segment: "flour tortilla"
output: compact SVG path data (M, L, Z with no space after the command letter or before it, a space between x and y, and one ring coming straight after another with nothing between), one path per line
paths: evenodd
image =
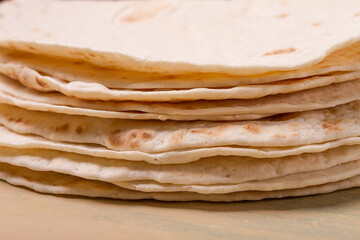
M103 158L112 159L116 159L132 161L142 161L153 164L182 164L196 161L203 158L218 156L234 156L258 158L276 158L303 154L304 153L318 153L342 146L350 146L355 145L353 149L357 149L360 142L360 137L347 138L318 144L306 145L293 147L275 148L264 148L260 147L256 148L246 147L233 147L229 146L172 151L161 153L148 153L137 151L119 151L111 150L101 146L86 144L79 144L60 142L55 142L38 136L30 135L21 135L11 131L0 125L0 146L5 147L19 149L42 149L53 150Z
M332 108L284 115L257 121L221 122L211 122L199 121L195 122L155 121L141 121L97 118L82 116L74 116L44 112L30 111L7 105L0 105L0 123L9 129L22 134L35 134L51 140L78 143L98 144L114 150L127 151L140 151L150 153L155 153L180 150L227 146L276 147L307 145L318 143L322 143L339 139L360 136L359 120L360 116L360 102L356 101L351 103Z
M82 83L81 87L86 87L88 91L96 87L97 93L102 90L102 86L112 89L162 89L162 92L158 91L157 96L161 94L165 95L167 89L214 88L234 87L238 86L237 90L242 92L241 98L258 98L269 94L284 93L296 90L303 90L326 85L330 79L325 76L335 72L345 72L356 71L360 69L360 41L349 46L338 50L330 54L320 63L307 69L298 70L283 72L280 71L250 76L234 76L216 73L198 73L174 75L167 75L156 73L137 72L125 70L104 69L81 61L71 61L64 59L55 59L40 55L2 49L0 55L1 71L10 75L18 75L22 76L21 80L28 85L42 91L48 91L52 88L59 88L54 80L61 83L66 82L78 82L75 84L70 84L71 88L78 84ZM258 86L248 87L243 84L257 84L261 83L268 83L261 86L269 89L274 88L272 91L266 91ZM195 91L176 91L182 98L185 97L185 93L191 94ZM42 84L33 81L32 77L37 77ZM34 72L34 70L43 74L52 78L43 77L38 73ZM324 80L320 77L314 79L310 77L324 75ZM274 83L277 85L272 86L275 81L285 81L286 82ZM87 84L85 83L97 83L103 85ZM110 96L116 97L116 91L111 91L115 94ZM205 90L201 89L197 91L198 94ZM210 93L217 93L220 91L214 91ZM65 87L62 91L66 91Z
M315 186L308 187L300 189L293 189L274 191L269 192L263 191L258 191L240 192L228 194L202 194L186 192L162 193L148 193L130 190L119 187L112 184L98 181L84 179L68 175L51 172L39 172L24 168L16 167L6 164L0 164L0 179L8 182L14 185L26 187L42 193L61 194L94 197L103 197L117 199L137 200L144 199L154 199L164 201L196 201L194 200L217 202L225 202L249 200L259 200L267 198L280 198L294 196L300 196L333 192L338 190L356 187L360 187L360 175L341 181Z
M360 39L360 20L358 16L360 4L357 0L346 0L340 2L336 0L309 0L303 1L289 0L286 5L280 0L269 2L265 0L245 1L164 1L131 2L121 1L103 2L17 0L3 3L0 7L0 12L3 16L0 23L1 46L35 53L86 61L101 66L139 71L171 73L192 72L207 72L226 73L236 75L254 75L272 71L302 69L318 63L333 51L347 46Z
M211 121L228 121L245 120L258 119L270 116L273 114L253 114L231 115L213 115L191 116L160 114L129 112L124 111L124 112L115 111L97 110L85 108L73 107L58 105L49 104L47 103L35 102L32 100L25 100L16 96L11 95L0 90L0 103L4 104L8 104L31 110L45 111L48 112L62 113L70 115L80 115L96 117L107 118L129 119L140 120L144 120L153 119L165 121L165 120L188 121L193 121L199 119ZM76 99L71 99L75 102L80 101ZM60 96L62 98L66 96Z
M324 184L331 182L335 182L350 178L359 175L360 171L360 160L358 160L332 167L328 169L321 170L302 173L292 174L281 177L271 179L256 181L245 182L237 184L230 184L224 185L220 184L212 185L180 185L159 183L152 181L112 182L117 185L128 189L146 192L194 192L204 194L222 194L246 191L272 191L288 189L295 189Z
M118 71L87 66L80 62L72 66L68 61L49 59L45 59L38 63L34 55L24 57L17 52L16 57L0 56L0 73L19 81L28 87L41 91L57 91L66 95L84 99L110 101L108 100L121 101L129 100L138 101L191 101L203 99L208 100L241 99L259 98L269 95L294 92L328 85L334 83L339 83L360 78L360 71L344 71L340 66L330 67L333 71L325 75L315 76L307 76L306 78L285 80L282 78L286 75L290 75L290 73L273 80L279 82L275 82L259 85L235 85L235 87L225 88L219 85L225 83L232 82L230 80L218 79L212 76L209 85L205 74L187 76L177 82L172 83L173 79L163 80L159 84L152 78L166 78L158 74L154 76L147 76L145 85L140 82L134 74L130 74L123 71ZM347 57L355 62L360 63L360 41L350 56L342 56L342 61L348 61ZM184 89L184 88L195 87L190 85L195 80L196 84L201 83L201 88ZM153 85L152 90L131 90L131 88L140 88L146 86L148 88ZM182 76L173 75L168 78L181 78ZM116 82L117 89L109 89L108 87L114 87ZM79 74L86 75L86 77L78 76ZM117 78L124 78L127 82L123 83L124 80ZM130 90L126 89L130 84ZM214 86L219 88L209 88ZM142 73L144 75L150 74Z
M291 2L291 6L279 10L281 2L276 2L273 8L262 0L224 4L217 1L207 2L207 6L202 2L157 1L144 3L119 3L89 4L87 8L77 2L69 4L34 0L30 2L19 0L0 6L0 15L6 14L0 21L0 46L18 51L29 51L37 54L79 60L109 68L172 74L198 72L240 75L257 75L271 71L300 69L310 67L323 59L331 52L360 40L358 14L354 7L355 1L348 0L352 8L337 4L334 10L319 0L312 4L315 15L308 12L310 2L299 3ZM109 119L55 114L56 110L72 114L82 107L36 101L3 91L1 95L2 102L45 112L32 112L1 104L0 122L10 129L23 134L32 134L49 138L54 141L64 141L105 147L121 151L141 151L145 153L164 153L168 151L231 146L288 147L323 143L344 138L359 136L359 101L341 105L358 99L355 80L326 86L327 91L317 89L305 90L322 93L300 97L297 93L291 96L295 104L286 106L269 105L261 110L247 106L237 108L220 106L217 110L205 103L179 104L180 108L169 107L174 120L214 120L243 119L241 115L283 113L293 109L300 111L340 106L330 109L279 116L258 121L226 123L220 122L164 122ZM228 197L227 193L254 189L268 191L293 188L300 194L333 190L346 186L355 186L352 180L360 173L359 160L345 163L322 170L304 173L297 173L261 183L250 183L227 185L197 185L163 184L146 181L114 182L119 185L144 191L179 191L179 195L164 195L164 199L184 196L189 199L204 195L190 195L183 190L209 194L216 193L220 198L207 194L215 200ZM67 176L49 172L42 174L0 163L0 177L14 183L21 184L45 191L86 195L102 195L103 188L95 182ZM169 110L167 106L154 112L131 108L118 112L129 118L133 113L140 118L166 119ZM137 191L127 191L131 198L157 197L157 193L142 195ZM107 109L93 109L83 106L82 111L102 116ZM120 193L107 192L108 196L118 196L124 194L123 189L117 188ZM160 39L158 33L171 35L172 39ZM273 192L277 197L296 192ZM264 45L259 44L259 39L270 39ZM76 30L82 27L84 31L80 37ZM341 181L335 187L326 183ZM59 27L59 19L64 19L63 27ZM198 10L197 14L191 14L190 9ZM312 188L302 188L310 185L321 186ZM211 51L215 42L221 43ZM285 22L280 15L291 19ZM312 104L305 101L314 97ZM185 109L189 106L196 106L196 109ZM269 10L265 15L261 7ZM220 34L227 29L230 34ZM248 36L245 43L241 36ZM63 179L53 181L54 176ZM334 23L334 16L340 16ZM343 63L343 69L350 66ZM24 28L26 22L32 22ZM313 29L320 25L325 27ZM285 14L280 12L290 10ZM112 109L112 114L118 114ZM286 38L283 33L291 37Z
M311 110L332 107L360 99L360 79L294 93L269 96L263 98L250 100L197 101L180 103L159 103L121 102L86 101L68 97L61 94L51 93L43 93L25 88L17 82L5 77L0 81L0 90L4 92L1 102L12 104L7 100L6 93L10 95L15 99L13 104L22 107L27 103L30 109L34 110L51 111L57 112L74 107L73 114L82 114L77 112L76 109L91 110L90 112L96 112L98 116L102 117L102 112L109 112L113 114L119 113L125 118L131 118L133 113L145 113L142 119L151 118L159 119L166 118L173 119L172 114L177 121L180 116L186 116L184 120L212 120L224 120L228 116L239 116L234 119L243 120L284 113ZM16 103L22 100L26 103Z
M253 185L257 188L261 187L268 189L273 186L286 188L298 182L298 176L306 173L309 178L299 177L301 184L312 184L318 176L323 177L322 171L329 173L330 169L340 164L353 167L338 167L342 169L351 169L360 171L359 164L353 164L355 160L360 159L360 145L346 146L333 149L320 153L313 153L280 158L260 159L245 157L227 157L221 156L202 159L198 161L186 164L168 165L155 165L142 162L133 162L115 159L107 159L56 151L35 149L19 149L0 147L0 162L32 169L38 171L50 171L62 173L89 179L116 183L127 188L139 188L146 191L164 191L181 188L189 188L202 191L209 184L209 191L218 190L231 191L238 186L233 185L253 181L264 180L263 184L259 182ZM241 187L252 187L251 183L241 184ZM146 186L153 186L161 189L147 189ZM339 173L334 170L331 178ZM156 183L144 183L144 181L155 181ZM272 181L268 185L269 179L279 179ZM321 171L318 173L308 173L315 171ZM158 186L157 183L167 184ZM223 186L220 184L232 184Z
M89 100L116 101L166 101L170 102L181 101L208 100L241 99L260 98L265 96L284 93L288 93L326 86L331 84L354 80L360 78L360 71L346 72L336 72L329 75L317 76L301 79L283 81L260 85L244 85L231 88L199 88L175 90L152 90L148 91L140 90L124 90L110 89L98 83L90 83L75 81L69 83L62 80L40 74L32 69L18 65L8 63L4 64L0 64L0 73L12 78L18 80L27 87L41 91L49 92L58 91L68 96L72 96L77 98Z

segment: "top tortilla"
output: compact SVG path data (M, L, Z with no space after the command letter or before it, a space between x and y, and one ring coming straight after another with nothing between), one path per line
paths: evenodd
M360 2L356 0L336 1L338 0L274 1L259 0L251 1L143 1L95 2L65 1L15 0L0 5L1 18L0 23L1 46L41 54L87 61L96 65L112 68L151 72L175 73L194 72L214 72L241 75L253 75L272 71L301 69L318 63L333 51L349 45L360 39Z

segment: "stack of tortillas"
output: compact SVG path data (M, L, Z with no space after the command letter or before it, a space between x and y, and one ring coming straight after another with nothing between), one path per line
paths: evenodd
M26 186L40 192L126 199L136 199L227 201L253 200L324 193L360 186L360 0L335 0L151 1L76 1L12 0L0 4L0 178L14 185Z

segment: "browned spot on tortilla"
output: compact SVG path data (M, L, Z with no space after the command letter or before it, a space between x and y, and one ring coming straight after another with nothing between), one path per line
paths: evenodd
M294 52L298 49L291 47L290 48L280 49L265 53L263 56L277 55L282 54L286 54Z
M35 79L36 83L40 86L44 88L48 88L49 87L46 83L46 82L43 81L40 77L36 76Z
M211 129L207 128L201 128L192 130L189 132L196 134L200 134L212 136L218 136L222 133L223 133L225 129L229 127L229 125L227 124L223 124L219 126Z
M124 141L121 136L121 131L116 131L118 132L115 132L109 136L108 140L110 144L110 145L115 146L120 146L124 144Z
M244 129L254 134L258 134L260 131L260 129L258 125L256 124L245 124L243 127Z
M207 135L207 130L205 129L199 129L197 130L192 130L189 132L197 134L199 133L200 134L206 133Z
M285 18L289 16L289 14L285 13L283 14L281 14L277 15L277 18Z
M16 118L9 117L7 120L10 122L19 122L19 119L14 119Z
M138 132L139 134L138 130L134 130L130 132L126 137L126 143L125 141L126 146L130 146L131 148L135 148L139 146L140 143L138 137Z
M286 1L282 1L281 4L284 5L288 5L288 2Z
M288 125L290 129L295 130L297 130L298 126L298 124L296 123L291 123Z
M75 131L77 134L81 134L83 132L83 128L81 126L77 126L75 130Z
M116 147L123 146L132 148L136 148L140 146L140 144L141 144L153 138L154 135L152 131L144 129L138 129L134 130L131 130L123 136L121 136L120 131L114 133L109 136L109 141L112 146Z
M182 130L180 130L176 132L171 135L171 139L170 141L174 143L178 143L182 142L184 135L184 131Z
M292 134L290 135L296 137L299 136L297 133L292 133L294 134Z
M0 18L3 18L3 14L1 12L0 14Z
M219 134L225 131L229 126L229 124L223 124L218 127L217 128L216 132Z
M60 132L64 132L68 130L69 129L69 125L67 123L56 127L55 126L55 131Z
M203 134L210 135L214 135L214 132L210 130L206 129L199 129L195 130L191 130L190 132L196 134Z
M170 5L151 6L149 3L148 5L144 6L145 7L135 9L131 11L123 16L122 16L120 20L123 22L132 23L146 20L150 19L154 17L162 11L168 8Z
M8 121L12 123L20 124L24 125L28 125L30 122L31 121L20 118L14 118L11 117L7 118Z
M92 53L89 53L89 56L92 57L96 57L96 55Z
M359 13L357 13L353 16L356 17L360 17L360 11Z
M133 149L139 147L139 141L131 141L129 145L131 146L129 147Z
M34 27L32 30L34 32L39 32L39 28Z
M150 139L154 136L150 133L148 132L143 132L142 134L142 138L146 140Z
M286 138L286 136L278 134L274 135L275 138L279 138L284 139Z
M195 130L191 130L190 132L195 134L199 134L212 136L216 136L216 132L214 130L204 129L199 129Z
M321 22L316 22L311 24L313 25L311 26L318 26L322 24Z
M341 120L332 120L330 121L323 121L322 126L322 128L326 130L327 132L340 131L345 130L339 126L339 122L340 123L343 121Z
M154 136L153 132L149 130L144 129L140 129L138 133L140 135L138 135L141 140L145 140L146 141L153 138Z
M50 33L46 32L48 33L44 33L44 36L49 37L54 36L52 35L54 34Z
M23 125L29 125L30 121L31 120L25 120L21 122Z

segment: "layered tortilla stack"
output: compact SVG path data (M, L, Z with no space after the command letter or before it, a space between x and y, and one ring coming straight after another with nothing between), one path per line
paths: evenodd
M360 186L360 1L354 0L199 1L58 1L14 0L0 3L0 178L14 185L26 186L39 192L125 199L154 199L170 201L228 201L255 200L324 193Z

